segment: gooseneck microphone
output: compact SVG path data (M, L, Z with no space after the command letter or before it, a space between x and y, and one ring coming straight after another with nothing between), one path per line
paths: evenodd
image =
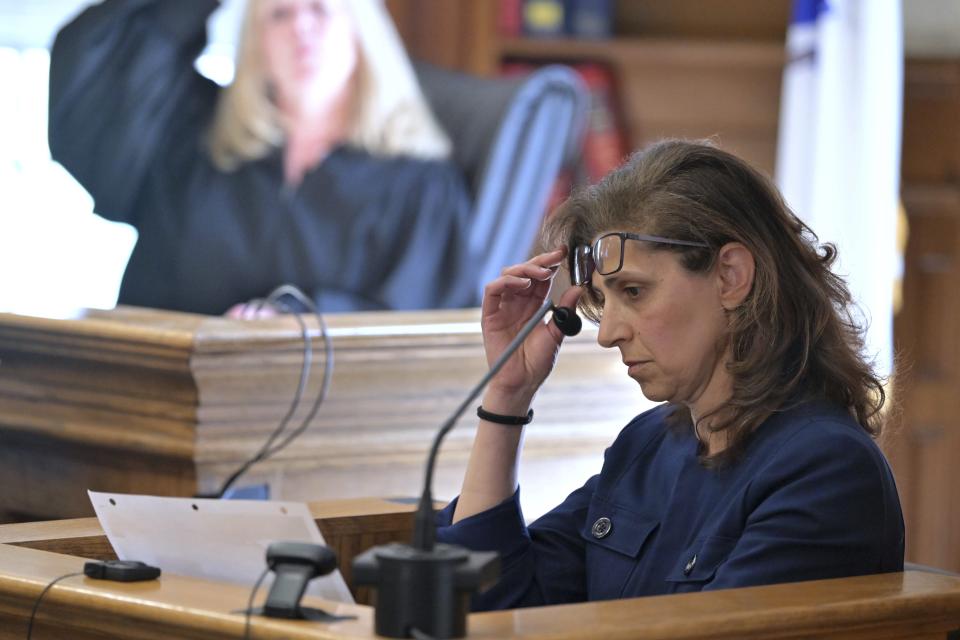
M435 463L441 442L467 408L504 365L549 311L554 311L553 320L562 333L570 337L579 333L582 323L572 308L554 306L548 299L527 322L465 399L442 425L433 441L426 464L424 487L415 517L413 545L395 543L374 547L353 559L354 584L373 586L377 591L375 614L375 631L378 635L397 638L406 638L426 635L433 638L458 638L466 635L466 619L471 593L491 587L499 576L499 559L496 552L475 552L456 545L435 544L435 530L432 485Z

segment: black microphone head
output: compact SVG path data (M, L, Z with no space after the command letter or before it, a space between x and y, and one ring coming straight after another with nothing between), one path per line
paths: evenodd
M563 334L567 336L575 336L581 331L582 325L582 321L573 309L569 307L553 307L553 321Z

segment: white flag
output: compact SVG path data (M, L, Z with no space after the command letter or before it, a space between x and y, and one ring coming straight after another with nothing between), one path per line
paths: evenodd
M832 242L838 246L840 259L834 270L845 277L869 327L865 355L874 360L876 373L886 376L893 371L893 285L902 267L896 241L899 188L903 70L902 24L900 0L794 0L793 17L787 36L787 58L782 91L776 179L789 205L817 234L821 242Z

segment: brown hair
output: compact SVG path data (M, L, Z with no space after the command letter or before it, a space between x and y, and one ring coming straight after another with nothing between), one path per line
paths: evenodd
M713 414L711 431L726 431L728 446L720 453L702 460L710 466L724 465L740 456L751 434L773 413L806 399L823 398L847 409L868 434L879 436L885 396L882 383L863 356L863 331L854 316L851 295L843 279L830 271L837 252L832 244L819 245L816 235L790 210L771 180L738 158L705 142L666 140L632 155L628 161L594 185L577 192L552 215L544 230L544 247L566 244L570 252L606 231L625 230L705 243L709 248L651 244L650 249L677 253L683 268L700 274L712 270L718 250L726 243L739 241L752 253L756 266L752 290L741 305L728 313L728 334L732 357L726 365L733 379L733 392L727 406ZM589 289L580 302L581 313L598 323L602 310ZM675 419L690 418L686 407L676 406Z

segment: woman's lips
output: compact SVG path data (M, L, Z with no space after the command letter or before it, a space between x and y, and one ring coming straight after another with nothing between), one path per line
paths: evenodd
M628 375L633 376L637 374L645 365L650 363L650 360L645 360L641 361L629 361L624 363L628 366Z

